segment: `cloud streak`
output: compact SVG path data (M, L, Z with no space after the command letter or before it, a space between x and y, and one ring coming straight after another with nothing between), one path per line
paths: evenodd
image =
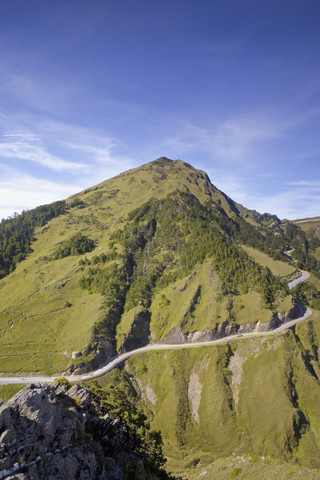
M309 187L313 188L320 189L320 180L318 181L309 181L302 180L298 181L292 182L287 182L287 185L289 185L301 187Z
M258 196L248 197L246 206L250 206L255 209L261 212L267 211L270 213L275 213L280 218L285 218L292 220L299 218L313 217L319 215L320 193L316 194L312 193L308 190L299 190L293 189L291 190L286 190L277 194L265 196L266 195Z
M215 161L248 169L264 161L263 152L265 146L269 146L289 136L298 128L302 127L320 114L320 108L310 108L298 113L287 112L285 115L276 110L272 111L248 112L244 114L232 115L220 122L218 118L210 118L203 124L181 121L177 135L166 138L166 145L174 151L178 156L187 153L200 152Z
M3 173L0 182L1 201L0 204L0 218L5 218L12 215L16 212L20 213L23 210L65 198L79 190L79 187L75 185L63 184L39 178L23 173L11 168L1 165L1 169Z
M82 127L62 123L40 122L40 126L36 130L36 124L32 119L28 122L24 122L24 130L7 131L0 138L0 158L2 174L0 180L0 218L4 218L28 208L33 208L39 205L49 203L58 199L64 198L120 173L125 170L136 166L134 162L125 156L115 152L120 146L125 149L123 145L115 139L98 134ZM53 172L49 181L46 170ZM32 165L41 167L31 168ZM64 160L61 155L69 159Z
M44 167L57 171L72 170L76 168L83 168L87 165L80 163L66 161L48 152L42 144L40 138L33 134L23 132L19 133L7 133L3 134L0 140L0 157L16 160L23 160L36 163Z
M201 126L189 123L182 125L182 132L179 136L172 137L167 140L167 145L183 151L188 151L200 149L213 157L232 163L241 163L244 159L247 160L246 156L251 148L256 144L275 139L280 138L283 130L275 122L261 116L252 114L235 118L230 118L219 124L215 121L209 122L215 124L214 126Z

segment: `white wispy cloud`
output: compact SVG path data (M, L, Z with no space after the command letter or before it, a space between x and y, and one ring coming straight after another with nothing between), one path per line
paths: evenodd
M44 167L57 171L68 170L72 170L76 168L83 168L87 165L80 163L67 161L49 152L41 142L40 138L33 134L24 132L10 133L9 132L3 134L0 139L0 157L11 159L26 160L24 161L34 162Z
M301 181L287 182L285 183L288 185L305 187L309 187L319 189L320 187L320 180L311 181L307 180L299 180Z
M68 124L61 122L42 122L40 133L49 142L62 149L68 157L75 157L83 160L87 167L86 172L86 180L94 183L98 182L136 166L133 159L122 153L127 150L127 146L114 137L81 126Z
M36 109L40 112L46 112L47 114L54 115L59 111L63 111L66 106L70 106L76 96L79 92L79 83L71 78L64 82L61 77L54 69L53 65L46 65L46 68L39 69L31 68L20 68L11 61L13 60L2 61L0 68L0 84L2 101L5 102L7 98L19 104L19 110L26 109L27 111Z
M6 165L1 165L2 176L0 180L0 218L6 218L16 212L20 213L23 210L33 208L37 206L65 198L79 190L79 186L55 182L41 178L35 178L34 176L23 173L15 169L7 167Z
M28 122L24 121L24 131L6 131L0 138L0 158L2 174L0 180L0 218L4 218L28 208L33 208L68 196L116 175L123 171L136 166L132 160L114 151L121 146L125 151L125 147L115 139L75 125L69 125L64 123L40 122L39 126L33 118ZM29 168L32 164L41 166L46 169Z
M280 218L286 218L290 220L298 218L312 217L319 215L320 195L320 191L316 192L311 192L309 188L291 188L275 194L265 195L252 195L248 194L246 198L246 202L245 206L256 210L262 213L267 212L275 214Z
M224 164L236 165L246 168L251 168L264 161L262 154L263 146L269 146L280 139L287 138L297 128L306 124L320 114L320 108L314 107L303 111L283 113L275 110L271 111L248 112L236 115L232 115L220 122L217 118L208 119L205 123L200 124L189 122L181 121L176 134L166 138L166 144L177 156L194 152L200 152L215 161Z
M184 126L181 133L166 140L166 145L176 156L181 157L185 154L189 155L198 152L210 159L215 164L225 165L240 166L247 169L257 165L260 159L255 153L257 148L264 143L280 138L281 133L272 122L263 121L256 118L248 119L231 119L226 121L219 125L205 127L189 124Z
M232 163L237 162L248 161L247 156L250 150L255 144L275 139L281 137L281 131L272 123L262 118L245 118L230 120L223 123L216 132L208 136L208 144L213 154L224 160Z

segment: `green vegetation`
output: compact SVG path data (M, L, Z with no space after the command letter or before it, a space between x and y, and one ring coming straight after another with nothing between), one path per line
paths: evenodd
M90 252L95 248L95 244L93 240L84 235L78 232L69 239L62 242L58 249L54 252L53 257L55 260L66 257L72 255L80 255L85 253Z
M233 294L223 295L219 278L213 269L211 260L207 259L202 265L196 266L192 272L187 276L174 282L154 295L150 309L151 313L151 321L150 328L156 339L163 339L174 327L180 327L183 333L198 331L214 330L226 320L233 326L259 322L268 322L272 314L265 304L263 295L258 291L253 290L241 295ZM288 311L292 306L290 297L286 296L281 299L281 294L276 301L276 311Z
M320 240L319 231L316 229L311 229L305 231L298 226L293 224L288 224L285 228L286 238L288 239L288 243L294 250L294 258L298 261L297 266L299 268L304 269L314 274L318 278L320 278L320 263L317 259L317 250L320 246Z
M216 459L205 453L200 453L196 467L190 469L190 461L187 456L183 462L172 462L170 466L176 475L186 476L190 480L198 480L199 478L219 480L224 480L233 478L251 480L263 479L267 480L271 479L284 480L318 480L320 473L319 469L312 469L293 464L288 463L274 458L247 454Z
M313 285L309 282L299 283L292 291L292 295L293 294L295 298L305 305L309 306L313 309L320 310L320 293L318 289Z
M125 445L121 447L126 451L137 455L144 463L146 469L151 474L156 474L161 478L165 479L174 478L169 475L163 469L166 460L163 454L163 445L161 433L150 429L150 425L145 414L129 399L127 394L121 386L115 387L112 384L102 389L97 382L93 382L90 389L95 403L98 407L99 412L101 416L108 414L112 417L120 419L126 440ZM133 479L136 472L128 472L127 474L131 473Z
M266 254L254 248L242 244L242 247L248 255L254 259L258 263L263 266L268 267L274 275L279 275L281 278L294 273L296 269L294 266L290 265L284 261L275 260Z
M5 276L14 271L16 264L25 259L27 254L32 251L31 244L34 239L34 233L36 227L45 225L49 220L65 213L65 202L62 201L38 207L30 211L24 211L21 215L17 215L7 220L2 220L0 224L0 278Z
M34 229L32 249L22 263L16 263L16 270L0 282L0 364L2 371L29 371L57 372L66 369L73 363L70 357L73 350L84 350L93 339L103 337L119 348L131 348L147 343L151 334L156 339L164 338L175 326L181 328L184 334L214 328L227 320L231 325L269 321L273 312L291 309L290 296L286 296L286 283L282 284L274 265L290 269L289 263L272 263L268 253L287 261L280 251L290 245L294 230L283 227L273 216L260 216L243 208L213 187L205 173L197 171L182 161L159 160L118 176L79 194L67 201L36 209L30 216L46 211L50 221L39 220L40 227ZM251 258L239 247L244 245L249 251ZM304 232L299 241L304 242ZM60 260L52 262L54 256ZM292 233L287 235L286 228Z
M6 402L22 389L26 385L22 384L10 384L6 385L0 385L0 403L4 403Z
M2 373L23 372L39 372L49 374L54 374L65 371L72 363L71 354L73 350L82 350L91 342L93 325L101 316L102 299L100 295L89 295L82 290L78 283L82 273L78 264L79 258L70 256L55 262L43 259L48 250L48 243L46 232L40 233L36 242L37 250L29 255L25 261L17 265L16 271L1 281L0 310L0 369ZM53 234L50 238L53 251L57 236ZM57 219L56 229L60 230L59 224L62 219ZM55 231L52 225L51 232Z
M169 467L176 474L196 472L201 473L212 460L230 455L252 456L244 471L256 471L252 464L254 458L268 457L271 466L281 465L271 458L319 469L317 452L320 439L319 421L320 413L318 406L320 364L317 349L313 346L319 344L320 328L317 322L310 322L298 326L295 332L288 331L284 335L266 339L243 339L228 346L204 347L200 349L149 353L138 357L132 357L127 363L127 371L133 376L132 385L137 381L145 407L152 412L152 427L161 430L165 443L165 452L169 457ZM242 468L238 461L228 466L230 474L235 468ZM282 463L282 472L288 471ZM192 455L199 461L191 461ZM293 467L293 471L299 472L299 468Z
M191 350L155 352L131 358L123 370L116 370L101 379L101 383L127 384L122 390L134 408L121 403L124 399L120 393L120 411L127 409L132 423L140 407L148 418L134 428L143 430L149 421L153 429L162 431L165 455L169 457L169 469L196 479L207 467L207 478L257 478L258 465L269 479L291 474L289 478L300 478L308 470L287 463L296 462L309 468L318 468L320 439L319 388L320 371L319 358L320 332L319 327L319 230L281 222L277 217L245 209L217 190L205 174L180 161L161 159L120 175L78 194L67 201L42 207L0 224L0 370L3 374L39 372L61 376L67 369L95 359L94 345L109 339L115 349L127 350L152 341L175 341L203 338L213 332L223 335L230 330L253 328L260 323L269 321L275 312L283 314L292 308L292 295L316 309L312 319L281 335L249 340L242 338L228 346L207 347ZM288 293L287 280L297 267L311 270L311 278ZM295 247L294 257L300 261L294 264L282 253L290 247ZM115 393L106 386L108 398L100 401L108 403ZM70 357L74 350L83 352L76 361ZM236 458L246 456L249 460L239 462ZM144 441L153 443L147 435Z
M262 296L261 307L274 311L279 297L286 295L286 289L278 277L273 276L268 267L262 268L231 241L228 225L228 217L221 217L221 212L217 212L210 207L202 205L192 194L176 192L161 200L151 200L140 207L130 212L128 216L128 221L123 229L116 230L110 237L113 247L117 244L120 252L115 263L102 267L89 267L80 283L83 288L103 294L105 298L106 314L96 328L96 335L103 335L106 339L115 342L116 329L120 322L122 314L140 306L144 309L141 314L146 321L152 315L152 300L155 294L192 272L196 265L202 264L210 257L213 272L217 275L219 282L219 294L222 300L227 297L227 302L233 302L232 296L247 295L252 288ZM135 317L136 323L132 317L131 329L119 327L122 345L124 330L132 336L134 327L140 319ZM194 297L190 312L191 317L196 307L197 301ZM202 295L201 290L202 286L195 294L199 302ZM244 236L244 227L241 223L240 230ZM136 327L140 334L143 329ZM228 313L229 318L231 314L230 307Z

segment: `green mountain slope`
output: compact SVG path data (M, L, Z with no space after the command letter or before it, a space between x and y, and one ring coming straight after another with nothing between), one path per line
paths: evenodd
M207 470L218 475L222 462L208 466L214 460L230 457L223 467L231 474L238 465L240 456L244 465L240 465L247 476L238 478L255 478L257 463L265 465L260 471L265 471L266 478L273 478L272 471L279 478L287 478L287 474L313 478L319 478L320 418L319 402L320 394L320 366L318 352L320 333L318 321L311 321L279 336L274 337L234 341L228 345L177 351L155 352L130 358L122 372L107 375L101 382L127 382L151 418L152 427L161 430L165 443L165 452L169 459L169 468L177 474L187 474L191 479ZM293 465L300 465L317 470L317 474L306 470L300 470ZM288 464L280 466L274 459L279 459ZM250 455L250 461L244 461Z
M272 225L267 221L270 216L260 215L236 204L212 185L206 174L183 162L162 158L136 169L131 170L84 191L63 202L42 207L1 224L0 263L3 269L0 284L0 372L40 372L51 374L68 369L91 369L115 354L116 350L128 349L154 341L171 342L220 336L243 329L252 329L262 322L279 321L296 314L286 284L266 266L243 249L243 245L271 255L280 262L288 261L282 252L289 244L297 229L302 239L296 248L301 250L301 261L308 257L300 246L304 240L304 231L292 225L284 227L272 217ZM304 298L310 293L302 292L300 296ZM313 248L319 248L315 240Z
M307 235L311 240L312 241L320 237L320 218L316 216L316 218L303 219L294 221L294 223L300 227ZM320 247L317 247L313 253L317 260L320 261Z
M320 339L319 320L320 301L319 230L280 220L274 216L247 210L214 187L206 174L183 162L162 158L111 179L60 202L28 212L0 224L0 373L7 374L82 372L96 368L117 353L153 342L176 343L207 340L241 332L269 330L301 313L296 298L315 309L310 320L281 335L252 339L241 338L227 345L178 351L154 352L131 358L123 368L117 369L101 379L102 383L116 383L145 410L154 428L162 431L170 468L191 478L221 477L224 471L232 478L256 478L257 463L268 478L315 478L319 473L306 470L319 468L320 430L320 368L319 357ZM287 282L298 275L297 268L308 269L312 276L289 292ZM293 246L294 263L284 252Z

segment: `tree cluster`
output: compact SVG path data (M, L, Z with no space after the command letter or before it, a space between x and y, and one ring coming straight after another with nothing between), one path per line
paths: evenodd
M0 224L0 279L15 270L16 264L25 259L28 253L32 252L31 244L34 240L34 236L35 228L44 226L50 220L65 213L66 205L64 201L61 201L50 204L41 206L29 211L25 211L20 215L16 215L12 218L6 220L2 220Z
M67 240L62 242L53 255L53 259L55 260L66 257L72 255L78 255L90 252L95 248L95 242L88 237L80 233L77 233Z
M95 403L101 416L108 414L109 415L120 420L125 434L126 442L123 448L127 451L136 455L143 461L146 469L152 473L157 474L157 478L169 479L173 478L163 470L166 460L163 453L163 443L161 433L150 429L150 425L146 416L134 403L130 401L126 392L117 386L111 385L103 388L95 381L90 389Z

